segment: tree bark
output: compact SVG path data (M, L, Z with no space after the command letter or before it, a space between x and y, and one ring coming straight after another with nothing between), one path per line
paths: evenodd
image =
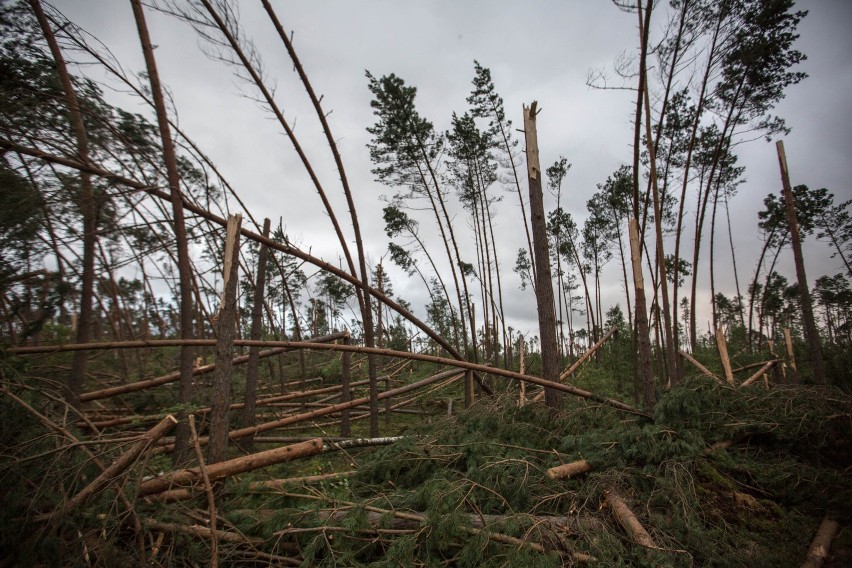
M646 409L653 409L656 401L656 396L651 357L651 351L644 281L641 264L641 252L638 231L638 221L633 217L629 222L631 253L634 282L635 314L636 331L638 347L638 361L637 359L639 386Z
M556 322L547 236L546 217L544 210L537 136L536 117L537 102L533 101L530 107L523 106L529 188L530 208L533 236L534 255L536 260L536 295L541 345L542 367L542 378L552 382L559 381L559 356L556 333ZM545 387L545 404L551 408L558 408L563 400L560 392Z
M207 464L207 473L211 482L231 476L287 461L317 454L323 451L323 444L320 437L309 441L253 454L214 464ZM142 497L162 492L174 487L199 484L202 480L202 475L199 468L191 468L177 471L141 482L136 496Z
M234 342L239 264L239 233L241 221L241 215L233 215L228 218L227 238L225 246L224 269L225 278L223 295L217 323L216 366L213 381L212 404L210 423L210 444L208 458L208 463L213 464L224 461L227 456L229 421L229 411L231 395L231 377Z
M799 296L805 330L811 353L814 383L821 384L826 384L823 357L818 332L814 318L812 304L805 269L801 246L801 238L798 226L783 141L779 140L776 144L784 193L787 216L789 223L799 291Z

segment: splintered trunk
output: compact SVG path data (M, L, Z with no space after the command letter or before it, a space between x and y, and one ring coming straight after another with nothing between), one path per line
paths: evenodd
M213 380L212 407L210 422L210 441L208 463L213 464L223 461L227 458L229 423L229 413L231 394L231 379L233 363L233 345L235 330L236 306L239 264L239 244L241 217L233 214L228 220L224 264L224 290L220 309L217 320L216 367Z
M193 338L193 314L192 291L193 277L188 250L188 246L176 153L171 135L167 112L151 41L142 7L141 0L130 0L137 26L157 116L171 198L176 245L177 249L180 298L180 338L186 340ZM193 390L192 377L194 354L194 348L184 344L180 349L180 362L179 405L190 405ZM178 423L175 433L175 449L173 460L175 464L182 464L188 457L189 445L189 430L185 411L181 409L178 413Z
M526 145L530 203L534 250L536 262L535 278L536 282L536 294L541 344L542 368L542 378L554 382L559 381L559 357L556 333L556 322L545 218L537 137L536 114L537 102L533 101L530 107L523 106L524 126ZM551 388L545 388L545 404L551 408L558 408L562 401L562 393Z
M639 356L637 361L638 371L638 379L637 392L641 392L643 401L648 409L652 409L656 401L656 397L651 357L650 333L647 312L646 300L641 263L641 251L638 232L638 222L634 217L629 224L631 252L634 280L635 314L636 332Z
M799 290L799 296L805 330L811 354L814 380L818 384L825 384L824 366L819 336L814 318L812 304L805 269L801 246L801 238L796 217L795 206L790 181L783 141L776 142L785 200L786 211L789 224Z
M261 244L257 263L250 336L250 340L260 340L262 328L263 302L265 285L268 248L265 244ZM247 366L244 400L245 404L242 423L244 428L255 425L255 408L259 361L259 347L254 346L250 348ZM265 218L263 228L263 236L268 238L270 227L270 220ZM245 443L246 450L251 452L253 448L254 437L249 437Z
M81 192L79 204L83 220L83 239L82 272L80 298L80 311L77 323L76 343L86 343L90 340L92 325L95 270L95 252L97 224L97 208L90 174L81 170L80 175ZM35 14L42 32L47 42L56 67L56 71L68 108L70 121L73 128L77 151L77 159L84 164L89 162L88 136L76 93L62 53L42 8L39 0L30 0L30 6ZM87 353L83 351L74 354L71 372L65 391L66 401L74 407L79 407L79 397L85 377L87 362Z

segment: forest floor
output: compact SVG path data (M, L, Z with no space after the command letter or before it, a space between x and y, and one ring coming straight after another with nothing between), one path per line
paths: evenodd
M231 477L214 488L218 536L215 548L221 565L384 566L731 566L768 567L801 565L819 525L827 516L841 525L826 566L852 566L852 397L838 389L777 385L734 389L703 378L693 378L661 395L651 421L598 404L568 397L558 413L537 403L519 406L517 389L494 381L498 396L482 398L464 410L457 383L433 392L380 423L383 435L403 437L389 445L332 451ZM132 498L142 477L171 469L169 455L148 456L126 475L124 487L144 525L144 547L137 546L124 509L111 490L104 491L80 510L45 523L38 515L54 510L94 475L88 458L19 404L4 395L0 408L3 448L0 465L0 560L23 565L111 566L145 554L148 565L181 566L210 564L209 500L202 488L188 500L167 502L149 497ZM38 389L26 373L4 364L3 387L57 422L68 421L48 390ZM279 433L289 438L256 443L255 452L319 435L332 440L340 428L331 417ZM552 468L586 459L585 471L567 478L550 474ZM645 537L625 523L620 503L633 514ZM368 435L368 420L353 421L353 438ZM399 381L410 382L431 371L424 369ZM102 449L106 463L119 451ZM138 401L137 412L156 400Z

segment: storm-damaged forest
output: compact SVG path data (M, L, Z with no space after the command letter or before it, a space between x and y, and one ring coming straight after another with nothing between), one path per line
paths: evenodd
M0 566L790 566L842 566L852 564L852 346L852 207L848 187L820 188L807 169L790 169L797 135L777 109L787 94L808 81L797 39L808 14L791 0L620 0L606 5L606 18L627 23L622 53L604 69L589 63L584 88L616 107L621 142L608 173L581 195L572 177L579 157L548 144L550 129L569 128L562 110L538 96L536 83L523 85L523 104L507 103L500 85L507 68L484 53L468 63L468 76L446 76L467 94L442 110L400 70L361 69L357 95L312 82L314 52L302 50L285 5L261 0L248 18L227 0L130 0L126 10L135 58L128 62L66 15L68 5L29 0L0 3ZM246 146L240 156L214 159L183 121L165 64L165 25L181 30L231 84L235 96L277 133L272 146ZM761 144L770 150L770 185L751 181L740 155ZM354 121L333 108L349 96L364 99L357 148L338 133ZM251 135L225 107L210 112L223 140ZM229 174L240 160L264 180L259 188ZM748 200L759 204L747 224L739 213ZM216 94L201 85L194 105ZM596 130L571 134L592 142Z

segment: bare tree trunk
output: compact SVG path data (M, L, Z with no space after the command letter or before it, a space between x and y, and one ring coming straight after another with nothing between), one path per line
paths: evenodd
M818 384L826 384L822 352L818 332L814 318L801 247L801 239L796 216L794 200L792 192L783 141L779 140L776 144L784 192L787 216L790 228L791 238L796 268L800 302L805 330L811 353L814 381Z
M81 194L79 205L83 220L83 263L80 298L80 311L77 323L76 341L81 344L90 341L92 325L94 286L95 252L97 224L97 208L90 174L81 170L80 174ZM62 53L43 11L39 0L30 0L30 5L38 21L55 63L57 75L63 90L77 147L77 159L84 164L90 163L88 136L76 93ZM79 397L86 374L87 356L86 352L78 352L73 357L71 374L65 389L65 398L72 407L79 408Z
M265 285L268 248L265 244L261 244L259 252L256 271L250 339L259 340L261 336L263 303ZM259 361L259 347L250 347L249 358L247 365L245 390L244 397L245 405L242 423L244 428L255 425L255 408ZM250 436L243 444L248 452L253 451L254 437ZM270 221L267 217L264 221L262 236L268 237L270 228Z
M213 464L223 461L227 458L230 401L231 397L231 379L233 363L233 344L235 328L237 292L238 286L240 230L241 215L231 215L228 220L224 262L224 289L217 321L216 366L213 379L212 408L210 422L210 444L208 458L208 463Z
M656 401L656 395L652 368L651 351L644 282L641 265L641 249L639 243L638 222L635 218L630 220L629 226L632 263L634 280L634 287L636 332L639 355L637 363L639 385L646 408L652 409Z
M556 323L546 228L546 218L544 210L537 136L536 115L537 102L533 101L530 107L523 106L523 110L529 184L530 208L536 266L536 294L541 345L542 367L542 378L554 382L559 380L559 356L556 333ZM545 404L551 408L559 408L563 397L561 393L551 388L545 388Z
M180 339L192 339L193 333L192 275L180 188L180 176L177 165L177 160L168 120L167 112L152 45L143 10L141 0L130 0L137 25L157 116L172 203L175 237L177 249L180 298ZM191 402L193 388L192 377L194 350L191 346L185 345L180 349L180 363L179 404L187 405ZM189 446L189 433L186 412L181 410L177 417L179 422L175 432L175 451L173 455L173 461L176 465L184 463L188 458Z

